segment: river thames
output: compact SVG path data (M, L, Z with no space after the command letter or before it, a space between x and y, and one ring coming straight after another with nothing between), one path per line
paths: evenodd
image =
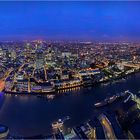
M69 128L71 128L84 122L88 120L94 114L98 112L99 111L94 108L94 103L95 103L107 97L112 95L129 89L132 92L137 93L140 89L140 73L139 73L128 76L126 79L119 80L113 83L109 83L93 86L95 87L79 88L78 88L74 90L61 93L58 95L52 100L48 100L44 98L40 98L36 96L32 95L17 95L19 96L11 95L5 95L4 93L0 93L0 123L5 125L9 127L10 131L11 134L16 135L25 136L29 136L41 134L48 135L51 131L51 123L55 121L60 118L62 118L66 116L70 116L71 119L64 123L64 127Z

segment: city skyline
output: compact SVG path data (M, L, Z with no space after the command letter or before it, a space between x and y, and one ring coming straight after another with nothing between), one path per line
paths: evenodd
M49 2L45 1L41 2L38 1L34 2L25 1L23 2L1 2L0 9L0 41L11 40L33 40L37 39L52 40L68 40L101 41L139 41L140 37L139 23L140 21L139 8L140 2L132 2L128 1L122 2L105 1L99 2L92 1L88 2L79 1L75 2L56 2L58 1Z
M80 140L121 139L140 139L140 47L140 2L126 1L100 1L95 1L11 1L0 2L0 139L22 139L67 140Z

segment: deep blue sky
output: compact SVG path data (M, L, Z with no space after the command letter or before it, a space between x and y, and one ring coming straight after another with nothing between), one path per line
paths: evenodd
M106 40L108 41L129 40L131 41L140 40L140 2L0 2L0 40L21 40L28 39L44 39L51 40L49 39L58 40L93 40L102 41Z

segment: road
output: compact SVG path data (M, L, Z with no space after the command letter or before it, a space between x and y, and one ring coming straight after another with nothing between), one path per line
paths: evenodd
M97 139L96 136L96 128L94 127L93 129L89 123L86 124L88 125L90 129L90 133L88 135L89 140L90 139L95 139L93 140Z
M117 139L115 135L114 131L110 122L104 114L101 114L99 117L100 122L104 130L104 132L107 140L108 139Z
M4 90L5 86L5 81L0 81L0 92Z
M7 70L4 75L2 79L0 81L0 92L4 90L5 86L5 82L7 78L8 78L10 74L13 70L12 68L8 70Z
M135 64L131 62L120 62L122 63L118 62L120 63L115 63L121 65L128 67L135 68L140 68L140 64L139 63Z

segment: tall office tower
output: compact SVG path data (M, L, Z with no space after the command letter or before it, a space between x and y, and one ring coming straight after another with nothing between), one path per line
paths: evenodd
M0 50L0 58L3 58L3 51L1 47Z
M54 53L54 51L52 47L53 46L49 44L47 49L47 53L46 58L48 61L52 61Z
M26 43L25 48L25 56L26 58L30 58L31 56L31 48L30 43Z
M43 51L41 49L37 49L36 52L36 69L38 70L43 68L45 63L45 60L44 62L45 58Z
M11 60L15 60L17 55L16 56L16 51L15 50L11 50Z
M5 54L5 55L7 62L11 61L11 51L7 48L4 50Z

